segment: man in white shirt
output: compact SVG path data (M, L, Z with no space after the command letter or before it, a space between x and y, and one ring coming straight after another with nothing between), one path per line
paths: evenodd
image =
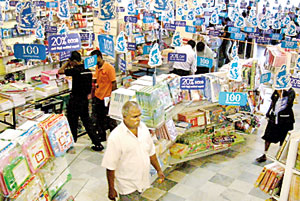
M175 48L175 53L182 53L186 54L186 62L174 62L173 66L173 70L172 72L178 75L182 76L186 76L192 74L194 75L197 69L196 68L197 59L196 58L196 54L194 49L196 45L196 44L194 40L189 40L187 44L187 45L182 46L178 47Z
M202 57L208 58L214 60L214 58L216 54L216 53L212 51L210 47L208 47L205 43L201 42L198 42L196 48L197 52L197 56ZM197 69L196 74L208 73L209 72L209 68L208 67L198 66L197 65ZM215 65L213 60L213 62L213 68Z
M114 129L110 135L107 142L107 147L101 165L107 169L107 177L109 188L109 192L108 196L110 200L115 200L119 194L121 201L127 201L140 200L142 192L150 186L150 162L156 170L161 181L163 181L165 177L158 162L155 152L155 147L149 131L146 125L140 121L141 114L141 110L138 104L133 101L127 101L122 108L123 122Z

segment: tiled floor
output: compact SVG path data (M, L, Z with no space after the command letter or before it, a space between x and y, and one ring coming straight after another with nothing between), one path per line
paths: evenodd
M253 185L260 172L265 164L271 163L270 159L260 164L256 163L255 159L263 153L264 141L260 138L265 128L266 122L262 117L262 125L258 130L257 134L251 135L246 135L246 143L237 145L225 152L187 162L175 167L172 171L166 171L166 180L161 184L154 182L151 188L144 192L143 196L143 200L147 201L149 200L153 201L157 200L164 201L256 201L263 201L269 197ZM67 154L67 158L70 164L70 168L73 178L67 187L75 197L75 201L103 201L108 200L107 195L107 185L105 169L100 166L103 155L103 153L95 152L90 149L90 141L87 136L83 136L75 146L76 154ZM275 155L279 145L272 144L268 154ZM295 129L300 129L299 116L296 112L296 120ZM294 111L299 111L299 105L294 105Z

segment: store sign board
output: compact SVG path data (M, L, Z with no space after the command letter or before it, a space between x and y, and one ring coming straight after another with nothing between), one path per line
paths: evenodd
M278 34L274 33L275 34L270 34L270 38L273 40L282 40L283 36L282 34Z
M192 33L196 33L196 28L192 26L186 26L185 29L186 32Z
M53 53L69 51L73 51L81 49L81 44L80 35L76 33L71 33L73 34L67 34L53 35L48 37L49 48L49 52Z
M59 57L60 61L66 60L70 58L71 56L71 52L67 51L69 52L61 52L59 53Z
M49 8L57 8L58 6L58 2L46 2L46 7Z
M297 48L297 42L295 41L282 41L281 46L282 48L295 49Z
M204 89L205 87L205 78L203 77L181 77L180 82L180 89L183 90L197 90Z
M124 21L127 22L133 23L137 23L138 20L137 17L133 16L124 16Z
M84 65L85 69L87 69L93 67L97 65L97 55L93 55L93 56L88 57L84 59Z
M269 71L268 73L262 74L260 78L260 83L265 83L270 81L271 77L271 73Z
M200 26L204 24L205 20L205 18L196 18L194 22L193 20L193 25L196 26Z
M219 95L219 104L222 105L242 106L245 106L247 103L247 93L231 92L220 92Z
M187 55L184 53L169 53L168 56L168 61L173 62L186 62L187 58Z
M45 60L46 58L46 49L45 45L39 44L15 44L14 47L14 56L18 59L30 59Z
M93 33L79 33L80 35L81 41L86 40L90 40L90 34L92 34L92 35L91 38L92 36L92 41L96 40L95 39L95 34Z
M299 78L291 77L291 84L293 88L300 88L300 79Z
M213 60L209 58L201 57L197 56L197 66L205 67L210 68L214 67L213 66Z
M50 33L57 33L58 29L56 26L52 26L46 25L45 28L45 32Z
M230 37L231 39L244 41L246 37L246 35L242 33L231 33Z
M255 28L251 27L244 27L244 31L248 33L254 33L256 31Z
M186 22L184 21L176 21L174 22L175 26L184 27L186 26Z
M228 30L229 33L240 33L240 28L236 27L229 27Z
M143 23L147 23L145 24L150 23L154 23L154 17L152 16L144 16L143 19Z
M164 28L168 30L171 30L175 31L176 29L176 25L174 24L169 23L165 23Z
M109 35L98 35L99 47L99 48L101 52L110 56L114 57L114 45L113 36Z
M262 34L272 34L273 32L273 30L271 29L267 30L262 30Z
M127 43L127 49L131 51L135 51L136 49L136 43Z

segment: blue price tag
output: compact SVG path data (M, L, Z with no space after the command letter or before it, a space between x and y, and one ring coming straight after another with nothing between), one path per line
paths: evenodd
M180 89L185 90L197 90L204 89L205 87L205 78L203 77L181 77L180 82Z
M231 33L240 33L240 28L234 27L229 27L228 32Z
M124 16L124 21L127 22L133 23L137 23L138 20L137 17L131 16Z
M192 26L186 26L185 29L186 32L192 33L196 33L196 28Z
M120 58L119 59L119 68L122 72L126 72L126 61Z
M262 74L260 78L260 83L265 83L270 81L271 77L271 73L269 71L268 73Z
M175 31L176 29L176 25L175 24L165 23L164 28L168 30L172 30Z
M247 103L247 93L231 92L220 92L219 97L219 104L222 105L226 105L241 106L245 106Z
M143 52L144 56L145 54L149 54L151 50L152 46L148 45L144 45L143 48Z
M97 65L97 55L93 55L93 56L88 57L84 59L84 65L85 69L87 69L93 67Z
M246 36L245 34L241 33L231 33L230 37L231 39L244 41Z
M45 7L46 6L46 2L44 1L33 1L33 4L38 7Z
M267 30L263 30L262 33L263 34L272 34L273 32L273 30L271 29Z
M57 8L58 6L58 2L46 2L46 7L49 8Z
M136 43L128 43L127 45L127 49L131 51L135 51L136 49Z
M57 33L58 30L56 26L52 26L46 25L45 28L45 32L50 33Z
M184 27L186 26L186 22L184 21L176 21L174 22L175 26Z
M221 35L220 31L214 30L210 30L209 33L209 35L214 36L220 36Z
M211 68L213 67L213 60L209 58L201 57L197 56L197 66Z
M135 38L137 46L138 44L142 44L145 43L145 39L143 35L142 35L135 37Z
M299 78L291 77L290 76L291 80L291 84L293 88L300 88L300 79Z
M81 41L85 40L89 40L90 38L90 34L92 34L92 41L96 40L95 39L95 34L93 33L79 33L80 35Z
M195 19L197 20L193 21L193 25L196 26L202 26L200 25L204 24L205 20L205 18L197 18Z
M69 51L73 51L81 49L81 42L79 34L75 33L70 34L52 35L48 37L49 48L49 52L53 53Z
M30 59L45 60L46 58L46 48L44 45L40 44L15 44L14 47L14 56L19 59Z
M295 41L282 41L281 46L282 48L295 49L297 48L297 42Z
M152 16L144 16L143 19L143 23L154 23L154 17Z
M272 40L282 40L283 36L282 34L278 34L274 33L275 34L271 34L270 36Z
M9 1L9 4L11 7L15 7L18 3L20 1Z
M244 30L245 32L250 33L254 33L256 31L255 28L251 27L245 27Z
M66 60L70 58L71 56L71 52L60 52L59 55L60 61Z
M187 58L187 55L184 53L169 53L168 56L168 61L175 62L186 62Z
M116 12L125 12L125 8L123 7L117 7L116 10Z
M114 57L115 54L114 49L114 45L113 36L107 35L98 35L99 47L101 52L110 56Z

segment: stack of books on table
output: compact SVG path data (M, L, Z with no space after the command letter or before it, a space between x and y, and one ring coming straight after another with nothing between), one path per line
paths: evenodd
M39 84L41 85L37 85L35 88L37 95L39 95L43 97L46 97L54 94L59 92L59 88L56 86L58 85Z

